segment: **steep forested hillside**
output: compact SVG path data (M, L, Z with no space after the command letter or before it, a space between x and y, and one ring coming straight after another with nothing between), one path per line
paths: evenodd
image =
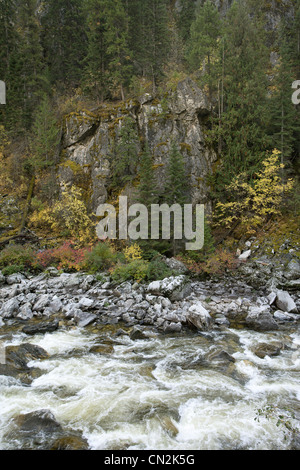
M273 1L243 0L234 1L151 0L0 0L0 79L6 82L8 104L0 106L0 202L2 210L0 224L3 240L22 232L25 226L45 234L49 229L64 238L76 238L76 230L72 232L58 206L63 194L57 178L58 165L66 161L66 149L63 144L67 116L81 116L94 122L85 138L95 130L105 111L111 117L117 105L123 112L115 117L122 129L112 151L115 157L110 167L110 197L120 194L130 179L139 192L137 199L149 203L154 200L162 202L165 193L150 192L149 181L154 181L153 168L166 163L151 160L154 153L146 134L140 135L123 116L130 115L132 102L142 96L150 96L162 122L170 115L169 100L179 83L190 77L204 93L211 111L205 117L205 144L216 156L211 172L205 175L205 184L209 189L210 208L208 246L212 229L218 241L231 232L237 237L256 233L283 213L297 226L299 220L300 122L300 106L292 102L292 83L300 79L300 0ZM68 195L80 220L90 217L88 201L74 185L72 194ZM168 142L166 159L172 160L172 155L188 153L186 141ZM170 172L181 175L180 158L176 158ZM179 185L178 193L164 202L173 203L183 191ZM81 180L79 187L89 193L89 184ZM73 175L79 172L75 162L71 162ZM136 167L139 177L134 181L132 167ZM91 176L87 170L83 175L86 179Z

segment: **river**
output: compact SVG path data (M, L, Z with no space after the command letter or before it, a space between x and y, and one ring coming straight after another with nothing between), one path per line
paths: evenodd
M48 359L31 361L28 365L38 368L41 372L30 385L25 385L12 377L0 376L0 449L22 449L25 445L23 440L8 438L12 419L17 415L43 409L51 410L56 419L67 429L81 431L90 449L167 450L226 450L243 449L254 450L289 449L291 445L291 434L284 424L277 426L276 416L282 414L297 426L299 415L300 327L296 325L284 330L262 333L250 330L226 328L208 332L185 331L179 334L159 334L154 331L148 339L132 340L127 334L116 334L121 325L105 325L97 327L75 328L65 327L51 333L39 334L29 338L17 330L5 343L16 345L30 342L45 349L49 354ZM287 346L278 355L259 357L252 350L260 343L269 343L281 341ZM264 412L258 417L258 410L268 406L272 407L274 418ZM35 446L33 436L31 446Z

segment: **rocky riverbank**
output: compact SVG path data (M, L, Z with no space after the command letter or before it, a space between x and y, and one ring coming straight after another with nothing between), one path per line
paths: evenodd
M206 330L227 326L245 327L260 331L275 330L287 323L300 321L300 302L299 291L295 289L299 282L300 264L294 260L287 265L286 270L275 268L277 277L273 276L270 264L260 261L253 261L242 265L234 276L225 276L221 279L211 279L204 281L195 280L184 274L145 284L126 281L119 284L112 282L107 274L93 275L82 273L60 273L54 267L37 276L27 277L23 274L15 274L5 277L0 274L0 326L19 324L23 332L29 335L58 329L61 321L66 325L84 327L93 323L112 324L121 323L131 327L152 327L163 333L180 333L185 327Z

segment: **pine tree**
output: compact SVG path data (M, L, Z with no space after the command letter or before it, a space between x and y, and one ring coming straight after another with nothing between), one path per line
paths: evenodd
M218 59L219 42L221 34L221 22L218 10L212 2L208 0L204 4L199 6L196 11L196 17L191 25L189 45L187 49L187 59L192 71L193 70L200 70L200 80L203 85L207 85L209 98L212 100L213 87L216 87L218 75L218 68L219 64Z
M35 169L37 170L49 167L54 165L58 154L58 148L60 133L60 129L49 98L47 95L44 95L38 108L37 109L32 128L30 143L31 157L30 162Z
M186 176L185 169L185 165L183 157L179 150L175 141L172 141L170 150L168 167L167 171L166 180L164 201L168 204L177 204L182 205L187 202L187 195L188 189Z
M0 79L6 82L6 99L7 103L5 107L1 107L0 122L6 126L7 130L12 129L17 129L22 126L21 117L21 106L23 102L22 95L22 87L20 81L22 74L22 58L19 52L20 39L20 35L16 27L17 21L17 8L16 1L12 0L4 0L0 2Z
M43 29L43 36L42 41L46 60L50 70L51 80L52 84L57 84L64 85L65 89L78 86L82 75L82 61L86 54L86 38L84 30L84 19L81 0L46 0L44 3L44 13L41 20Z
M88 90L94 94L98 101L103 101L106 97L119 96L124 100L125 98L125 89L129 84L131 76L131 52L129 46L129 18L121 0L86 0L85 4L86 20L86 31L88 42L88 47L87 56L84 62L85 66L85 85Z
M182 40L187 44L189 40L191 31L191 26L194 20L195 20L195 16L196 2L192 0L188 1L182 0L180 3L176 13L176 17L179 30Z
M99 101L103 101L107 95L109 87L108 82L108 69L107 48L108 46L105 34L107 27L105 12L105 0L86 0L84 5L86 20L86 25L85 27L87 39L87 55L84 61L84 80L83 78L84 87Z
M291 100L291 85L300 70L299 61L300 63L300 2L298 1L298 7L292 20L282 19L277 38L279 55L280 55L279 62L274 71L274 78L272 82L272 91L270 101L270 112L271 116L269 132L273 139L273 146L281 151L281 164L290 165L292 161L300 155L300 117L296 107Z
M259 18L251 17L246 2L242 0L233 4L228 13L224 26L224 50L220 46L220 57L222 62L223 76L222 113L215 120L215 125L213 129L214 138L216 142L222 142L222 165L216 175L215 186L222 187L230 182L233 176L241 171L247 171L250 175L255 172L266 150L270 149L271 142L267 132L268 119L269 119L267 102L268 80L266 72L269 66L269 54L266 44L265 32Z
M19 78L23 93L23 122L28 130L31 125L33 112L38 103L44 85L43 68L44 70L43 52L40 39L41 30L39 21L36 14L37 4L37 0L25 0L20 3L18 15L19 20L18 24L21 38L19 52L22 58L22 72Z
M168 168L166 177L166 181L164 197L164 202L171 206L175 204L181 206L183 214L183 206L187 201L187 195L188 187L185 169L185 165L183 157L174 141L171 144ZM175 227L174 214L171 214L171 251L174 257L180 247L180 241L176 240L174 233L179 227ZM183 219L182 221L182 235L183 233Z
M140 159L140 169L139 173L140 177L140 183L138 188L139 194L138 199L140 203L145 205L149 209L151 205L157 202L157 192L155 186L155 180L153 168L153 164L152 157L148 144L146 142L145 148L142 153Z
M135 127L135 123L131 117L127 116L120 122L120 128L116 140L115 146L111 159L112 189L119 189L123 187L132 180L135 175L138 162L138 135Z
M147 65L147 74L151 77L153 86L153 91L155 94L158 83L163 76L164 70L163 70L168 58L168 48L169 40L168 21L167 4L166 0L145 0L145 9L144 14L147 18L145 34L146 32L145 43L145 57Z
M105 36L107 44L108 68L113 91L119 90L123 101L125 98L125 87L128 86L130 80L132 66L131 63L131 52L129 48L129 19L121 1L123 0L115 0L113 3L113 7L108 8L106 11L106 19L107 23L106 27Z

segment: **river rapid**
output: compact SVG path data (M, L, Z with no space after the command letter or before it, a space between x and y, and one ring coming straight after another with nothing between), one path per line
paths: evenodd
M150 328L148 338L131 340L125 326L119 325L91 325L85 328L64 326L54 332L34 335L30 338L19 330L2 338L5 345L17 345L29 342L45 349L49 355L47 359L31 361L28 365L36 368L40 371L29 386L10 376L0 376L0 450L47 447L46 437L37 441L34 435L23 439L11 431L14 418L18 415L44 409L50 410L61 425L68 430L79 431L87 442L90 450L236 450L241 449L254 450L293 449L293 434L289 429L298 427L300 411L299 403L300 395L299 377L300 365L300 325L294 324L281 330L262 333L247 329L223 328L207 332L185 331L178 333L162 334ZM278 355L260 357L252 351L261 343L275 343L273 341L285 344ZM279 425L277 417L281 414L284 418Z

